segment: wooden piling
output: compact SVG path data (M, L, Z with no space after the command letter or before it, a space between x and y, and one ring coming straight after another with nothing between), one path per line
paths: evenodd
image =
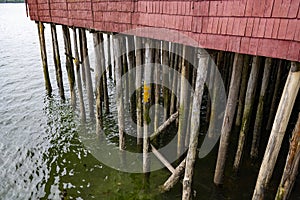
M172 84L172 90L170 104L170 115L174 113L176 110L176 95L175 91L177 91L177 82L178 82L176 74L178 73L178 69L179 61L178 63L179 57L179 45L177 44L173 44L175 45L174 47L175 51L174 66L174 70Z
M298 172L299 163L300 159L300 114L298 114L298 119L294 129L290 143L290 147L283 174L281 180L280 184L277 191L276 200L284 200L288 199L290 195L294 185Z
M104 43L104 40L103 33L98 33L98 39L99 43L98 44L100 53L100 57L101 71L101 76L102 86L103 96L105 108L105 113L108 114L110 110L109 107L109 99L108 95L107 80L106 70L105 63Z
M188 100L187 97L189 93L188 92L188 87L186 83L188 82L188 64L186 60L185 60L187 48L184 44L183 49L183 56L181 64L182 69L181 70L181 76L180 91L181 89L180 95L179 114L179 120L178 133L177 152L177 156L181 155L184 148L185 142L185 138L187 130L187 126L188 120L187 122L189 108L188 104Z
M108 70L109 78L112 79L112 70L111 55L111 47L110 34L107 34L107 54Z
M79 55L78 46L78 42L77 37L76 28L73 28L73 34L74 46L75 62L77 81L78 94L80 103L80 110L81 122L84 124L86 121L85 104L84 106L83 94L82 83L81 79L80 66Z
M264 71L263 75L263 79L261 88L260 93L258 106L256 114L255 123L253 132L253 136L251 148L250 157L253 159L257 159L258 157L258 150L260 139L260 134L262 126L263 116L264 109L265 103L265 98L266 92L268 85L271 72L271 67L272 59L270 58L266 58L265 61Z
M226 162L230 135L236 108L240 83L242 70L243 60L244 55L238 54L236 52L234 60L231 80L230 85L229 93L226 107L221 132L221 136L216 166L214 178L214 183L217 185L221 185L223 184L225 165Z
M136 68L137 66L136 75L136 106L137 122L138 126L137 127L137 145L141 145L142 143L143 130L142 129L143 122L142 105L142 87L141 89L142 83L142 71L137 69L142 66L142 43L141 38L137 37L136 38L135 42L136 52Z
M176 168L174 172L160 188L161 192L166 192L170 190L172 188L173 188L176 183L177 183L184 172L185 167L186 163L186 159L184 159Z
M118 115L119 135L119 148L121 151L125 150L125 146L124 121L124 115L123 98L123 94L121 78L122 76L121 67L121 59L120 40L119 36L113 36L113 44L115 65L116 75L116 85L117 103Z
M165 86L169 84L169 72L168 68L170 64L169 55L169 50L168 52L169 47L169 43L167 41L163 41L162 44L162 65L164 66L163 71L163 85L165 85ZM169 95L169 91L167 87L163 87L163 91L164 107L164 114L163 121L165 121L168 119L169 115L169 102L170 104Z
M273 94L273 96L269 113L269 116L266 128L266 130L270 130L272 128L272 124L274 119L275 114L277 105L278 105L278 99L277 101L280 91L280 86L283 70L282 59L281 61L280 59L278 68L275 82L275 86Z
M103 67L101 59L102 59L100 51L100 43L98 35L98 33L93 33L93 37L95 56L95 79L96 97L96 133L100 135L100 131L103 127L102 113L101 90L104 88L100 88L103 86L100 83L102 80Z
M292 62L290 71L287 79L285 85L279 105L277 111L273 125L262 163L260 169L257 180L252 200L256 200L263 199L265 190L268 185L273 173L273 172L279 152L289 119L291 114L300 85L300 63Z
M191 198L191 189L193 173L196 156L198 141L199 128L200 120L200 113L202 97L204 88L204 84L206 80L207 73L208 67L208 57L209 57L207 53L204 49L200 49L199 56L199 62L197 72L196 87L193 99L193 106L191 120L191 125L190 142L188 151L186 159L186 162L185 173L183 181L183 187L182 200L190 200Z
M74 69L72 52L70 34L68 26L62 25L63 35L65 48L66 60L66 67L68 75L68 79L70 88L71 98L71 104L74 109L76 105L75 84L75 78Z
M52 90L49 74L48 70L47 57L46 48L44 32L44 26L42 22L37 22L38 31L40 46L41 55L43 68L44 77L45 83L45 87L49 95L51 94Z
M59 89L59 94L62 100L65 100L64 88L63 83L62 71L61 66L60 56L58 42L57 38L56 25L54 24L49 25L51 26L52 45L53 49L53 56L55 68L56 74L57 85Z
M241 85L240 88L238 101L238 105L236 117L235 124L238 127L240 127L242 119L242 117L244 106L246 92L247 88L247 84L249 75L249 65L250 57L249 55L245 55L244 58L243 68L242 75Z
M144 119L143 123L144 127L143 144L143 172L145 173L149 173L150 171L150 157L149 153L150 149L149 127L150 119L149 109L150 109L151 89L150 85L151 81L151 72L152 52L150 48L151 46L151 42L148 38L145 41L145 61L144 80L144 88L143 109Z
M158 130L160 118L159 112L159 108L160 90L160 85L158 84L160 79L160 73L161 75L160 68L161 60L160 55L161 57L160 48L160 43L161 42L157 41L155 43L155 70L154 68L155 77L154 75L155 81L155 101L154 126L154 132Z
M94 108L94 98L92 81L91 74L90 63L88 51L87 42L86 33L85 29L80 29L82 38L81 39L82 43L83 57L82 61L83 61L85 69L86 81L87 93L89 109L89 113L91 120L93 120L95 119Z
M256 56L255 55L252 62L252 66L250 76L248 82L246 95L245 100L245 104L243 114L241 129L239 137L238 145L236 154L233 167L236 172L239 169L243 151L247 134L248 134L251 118L254 105L255 96L256 94L257 82L259 75L260 61L260 57Z
M134 70L135 62L134 42L134 37L132 36L126 36L126 55L128 66L128 70ZM130 109L132 118L135 119L136 117L136 94L134 93L132 94L128 94L132 96L129 96L130 104ZM131 88L135 88L135 77L130 76L132 77L129 77L128 85L130 89ZM131 91L129 88L129 93Z
M83 48L83 38L81 29L79 28L78 30L79 34L78 32L79 40L79 52L81 63L81 75L82 81L84 85L85 88L86 86L86 80L85 65L84 59L85 59Z

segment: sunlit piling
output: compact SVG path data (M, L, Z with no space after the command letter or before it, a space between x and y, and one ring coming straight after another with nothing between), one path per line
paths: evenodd
M254 192L252 199L255 200L263 198L265 194L265 190L269 183L273 173L278 155L281 147L282 142L288 123L297 95L300 85L300 63L291 62L291 67L281 98L274 121L273 126L271 132L262 163L260 169L257 180Z
M44 26L42 22L37 22L38 32L40 45L40 49L42 61L45 84L45 87L49 95L50 93L51 95L52 89L49 75L48 68L47 57L46 48L44 32Z

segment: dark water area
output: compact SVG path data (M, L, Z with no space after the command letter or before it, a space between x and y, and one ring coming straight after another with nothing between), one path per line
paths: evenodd
M163 194L159 193L159 186L163 184L171 174L167 169L162 169L152 172L150 176L149 188L143 187L144 175L137 173L126 173L110 168L96 159L80 140L80 122L78 108L74 113L69 102L61 102L58 96L58 89L56 85L54 66L52 59L52 52L50 32L50 26L46 26L46 38L50 76L53 88L53 96L49 97L45 94L44 82L39 49L39 44L36 24L26 17L25 6L21 4L0 4L0 199L6 200L17 199L112 199L120 200L135 199L155 199L159 200L170 199L181 199L182 184L178 183L171 191ZM209 199L213 200L234 199L251 199L259 168L259 164L253 166L250 161L243 161L242 167L238 176L233 176L231 172L235 148L231 148L226 173L226 181L223 188L214 187L213 178L218 148L217 144L212 152L206 157L196 161L195 172L193 184L195 199ZM118 140L117 111L114 95L114 86L113 81L109 81L109 89L111 113L105 116L104 123L104 129L108 141L117 147ZM66 97L70 97L66 73L64 51L61 30L58 30L58 36L62 61ZM268 198L274 198L277 187L282 171L276 170ZM299 180L295 185L292 199L300 199ZM88 35L89 48L92 52L93 46L91 35ZM87 124L87 132L93 132L93 127ZM285 157L281 156L279 165L284 165ZM237 134L233 134L232 144L236 140ZM283 150L282 156L286 154L287 150ZM91 57L92 64L95 58Z

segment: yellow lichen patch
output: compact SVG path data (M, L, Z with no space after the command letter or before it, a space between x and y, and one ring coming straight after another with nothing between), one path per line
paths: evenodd
M144 101L146 104L149 100L149 96L150 86L149 86L145 84L144 85Z

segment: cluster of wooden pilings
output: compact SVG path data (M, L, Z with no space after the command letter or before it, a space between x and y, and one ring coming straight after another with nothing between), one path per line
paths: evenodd
M119 137L119 147L122 152L126 149L125 141L126 137L124 121L124 104L128 102L131 113L137 124L144 127L136 129L137 145L143 148L143 171L148 175L151 170L148 152L152 151L157 157L170 171L171 175L161 188L162 192L170 190L183 176L183 188L182 199L188 200L192 198L192 180L198 145L201 103L206 102L206 119L209 124L215 116L218 88L214 88L209 100L202 97L208 91L205 83L216 84L215 74L218 72L211 67L212 62L216 63L223 80L228 97L222 126L220 130L221 134L214 178L214 183L219 186L223 185L225 165L232 165L234 172L239 172L242 159L251 158L253 162L257 162L260 155L264 154L253 195L253 199L263 199L271 179L291 114L300 112L295 104L300 84L300 64L296 62L220 51L207 51L199 48L163 41L126 35L116 35L112 33L106 33L107 46L100 45L104 40L104 33L90 30L93 36L95 59L95 82L93 86L87 42L86 30L81 28L62 26L65 50L66 66L70 91L71 105L75 108L78 99L82 124L86 122L86 109L83 99L84 85L87 91L89 116L91 120L96 119L97 134L101 134L105 113L110 113L107 82L108 77L114 78L117 97ZM297 175L300 156L300 114L291 136L290 145L285 167L276 197L278 199L288 199ZM177 141L178 165L175 169L164 156L160 154L151 142L158 138L171 124L175 124L177 128ZM61 99L65 101L62 72L56 29L56 25L50 24L57 83ZM44 30L44 24L37 21L46 89L50 95L52 91L48 70ZM151 63L167 66L179 72L184 79L188 80L194 91L193 95L187 91L186 82L175 79L166 71L155 70L150 78L152 71L147 71ZM160 125L158 114L154 114L154 133L150 132L149 124L150 120L149 111L151 105L155 105L155 113L158 113L158 104L163 104L163 123ZM127 79L124 84L120 80L127 71L145 64L145 72L137 71L134 82ZM230 146L237 146L234 163L227 163L228 151ZM160 79L164 82L171 82L171 89L157 84L149 84L149 78ZM237 144L230 143L234 127L239 131ZM137 88L132 96L124 91L131 83ZM197 66L193 66L187 60L188 55L196 60ZM251 148L250 153L245 150L248 143ZM70 36L70 29L73 30L73 43ZM269 138L266 146L261 140ZM175 95L173 91L179 91L179 95ZM190 123L184 123L187 118ZM182 152L186 147L188 152ZM213 133L210 137L215 137Z

